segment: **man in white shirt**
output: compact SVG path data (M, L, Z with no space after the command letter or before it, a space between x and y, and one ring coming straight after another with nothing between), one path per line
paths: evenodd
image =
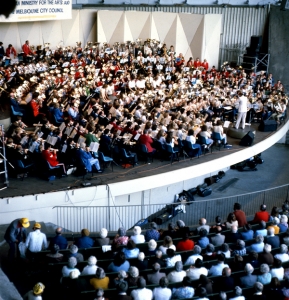
M135 300L149 300L153 299L153 294L151 290L146 288L146 280L142 277L140 277L137 282L138 289L132 290L131 295L131 297Z
M37 223L35 223L33 227L33 231L29 233L25 244L27 248L28 252L28 257L33 257L33 253L39 252L43 250L48 248L47 239L45 234L41 232L41 224Z
M245 127L245 123L248 107L247 109L248 103L248 98L244 96L242 92L240 90L238 93L239 98L237 101L238 105L238 115L236 123L235 128L238 129L241 122L241 128L244 129Z

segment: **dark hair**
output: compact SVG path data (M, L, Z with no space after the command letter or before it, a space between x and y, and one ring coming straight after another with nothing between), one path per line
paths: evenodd
M140 288L145 288L146 286L146 281L143 277L139 277L137 281L137 286Z
M251 230L252 226L248 223L246 224L245 225L243 228L244 231L246 232Z
M195 267L197 268L201 268L203 266L203 262L199 257L195 262Z
M227 222L231 222L229 223L236 221L236 218L234 213L229 213L228 217L227 218Z
M191 277L185 276L183 279L182 284L183 282L183 286L188 287L186 286L191 286L192 282L193 281L189 278Z
M199 297L203 297L207 296L207 292L205 288L203 287L198 287L196 293Z
M276 259L276 257L274 260L273 267L278 268L282 267L282 261L280 259Z
M273 288L279 288L281 284L280 283L279 279L277 277L273 277L271 280L270 286Z
M200 238L201 237L206 237L207 235L207 230L205 228L201 228L199 231Z
M116 287L119 293L120 292L126 292L128 289L128 283L126 281L122 280L123 281L120 281Z
M134 241L133 240L129 240L127 244L127 249L131 250L136 248L136 245Z
M217 255L217 260L219 261L223 261L224 263L225 259L225 255L222 253Z
M115 257L113 262L115 266L119 266L118 267L122 265L126 260L125 255L123 252L118 252Z
M172 249L170 248L166 250L166 252L167 256L171 258L171 257L175 256L175 251Z
M234 210L240 210L241 208L241 204L239 203L235 203L234 206Z
M159 285L163 288L167 287L169 285L169 281L168 281L167 277L162 277L159 282Z
M262 211L266 211L266 205L264 204L263 203L260 207L261 212Z

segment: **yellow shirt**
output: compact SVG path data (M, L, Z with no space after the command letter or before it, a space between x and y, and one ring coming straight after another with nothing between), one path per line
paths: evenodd
M104 289L108 289L109 283L109 277L104 277L106 278L100 279L94 278L90 279L90 283L93 287L95 289L101 288Z

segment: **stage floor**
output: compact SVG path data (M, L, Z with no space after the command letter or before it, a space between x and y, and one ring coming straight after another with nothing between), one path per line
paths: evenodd
M88 173L86 181L91 183L92 186L108 184L130 180L167 172L210 161L244 149L244 147L238 145L240 140L228 137L228 143L234 146L230 149L226 149L222 147L220 151L215 147L213 148L213 152L203 155L199 158L195 158L191 159L187 158L184 160L182 156L179 162L174 162L171 166L170 161L165 161L161 162L159 159L155 159L151 164L145 164L141 161L139 161L139 165L126 169L125 168L114 166L112 173L110 166L105 169L104 173L99 174L95 174L93 178ZM77 177L72 174L65 178L57 179L50 182L44 180L33 176L25 178L24 180L13 178L9 178L9 187L0 191L0 198L4 198L11 197L45 193L71 189L82 188L83 181L82 177ZM258 131L258 127L259 123L252 123L251 126L247 126L244 130L246 132L250 131L256 131L254 143L255 144L265 139L275 132L262 132ZM0 184L0 188L4 186L4 177L2 173ZM283 126L281 125L278 130Z

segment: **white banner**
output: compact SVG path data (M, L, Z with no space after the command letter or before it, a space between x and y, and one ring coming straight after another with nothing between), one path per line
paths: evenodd
M7 19L3 16L0 17L0 22L19 22L52 20L72 19L72 0L18 0L16 8L14 11Z

